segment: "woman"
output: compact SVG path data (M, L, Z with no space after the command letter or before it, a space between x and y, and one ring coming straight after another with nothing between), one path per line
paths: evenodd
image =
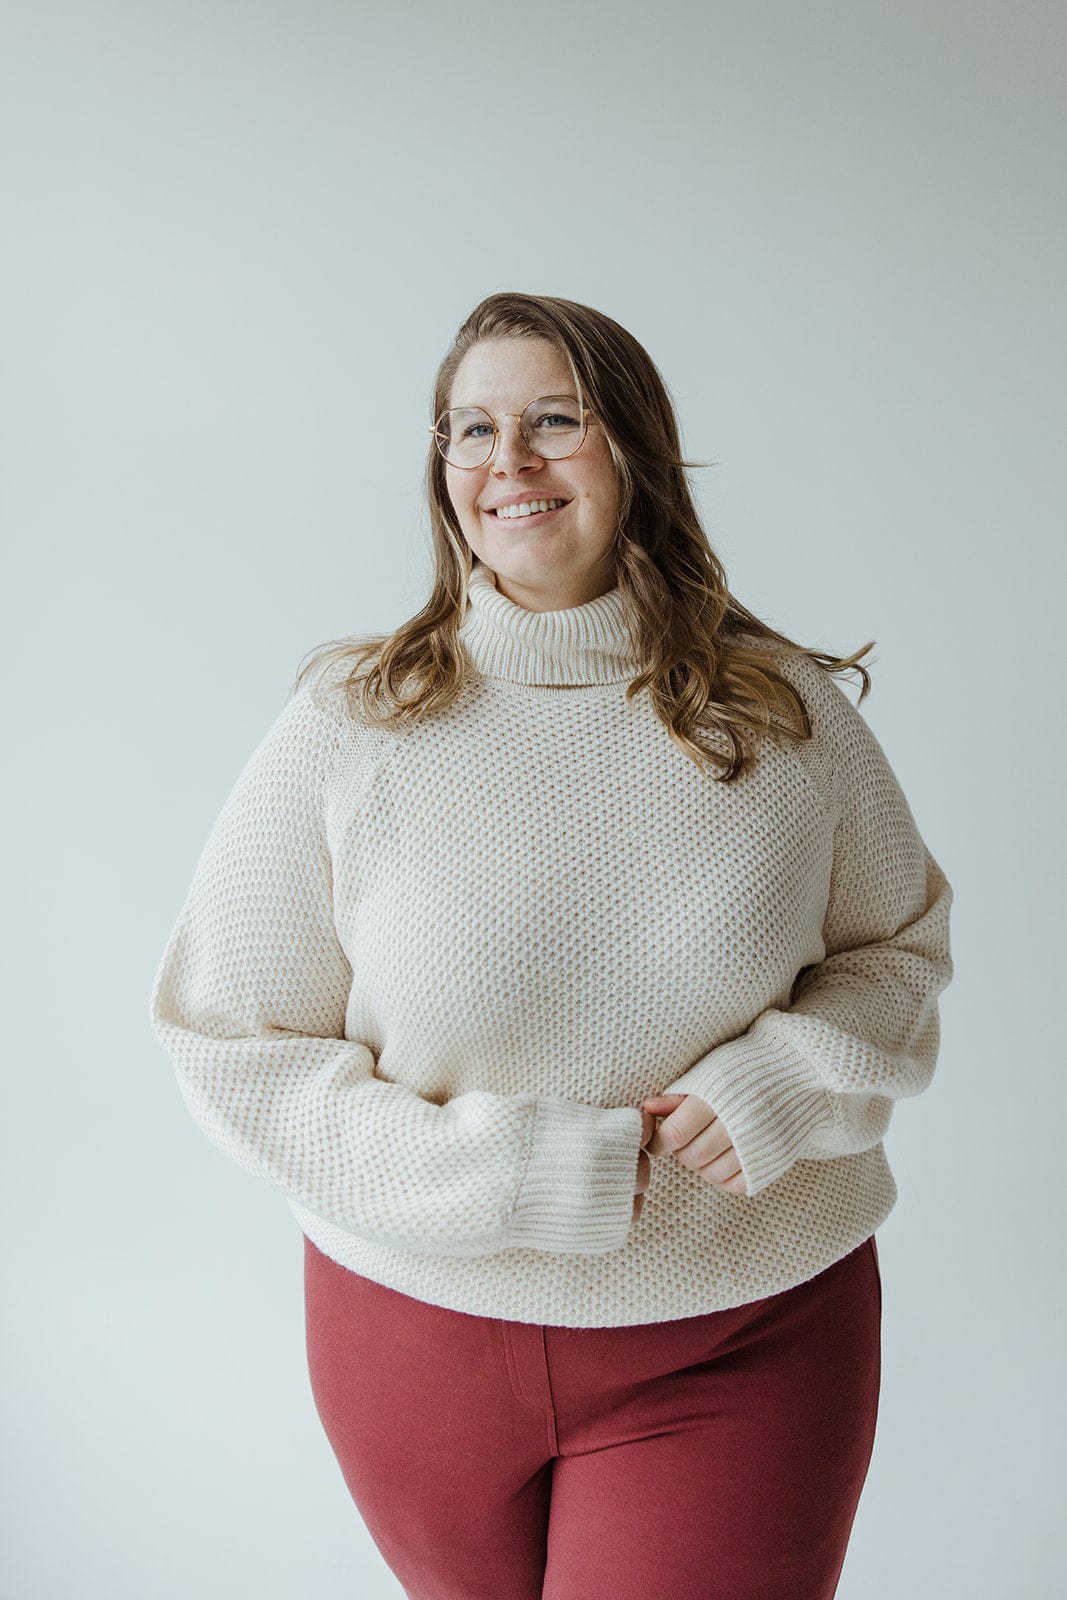
M897 1198L882 1142L894 1101L928 1085L938 1049L937 997L950 979L948 883L927 850L880 746L831 673L862 664L797 646L734 600L690 499L671 400L645 349L606 315L563 299L501 293L481 302L461 328L437 375L427 481L437 572L425 609L389 637L336 642L316 656L241 773L205 847L152 990L152 1018L195 1118L228 1155L285 1192L304 1233L308 1355L316 1407L365 1524L408 1595L419 1599L826 1600L834 1594L873 1445L880 1376L881 1287L873 1234Z

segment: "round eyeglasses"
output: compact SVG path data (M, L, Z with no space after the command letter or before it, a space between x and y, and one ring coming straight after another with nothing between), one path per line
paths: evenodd
M479 468L491 459L501 432L499 424L506 416L517 417L521 435L528 449L544 459L564 459L576 453L586 437L588 422L593 414L571 395L540 397L527 405L521 414L504 413L495 418L481 407L451 408L443 412L430 430L440 453L448 464L467 471Z

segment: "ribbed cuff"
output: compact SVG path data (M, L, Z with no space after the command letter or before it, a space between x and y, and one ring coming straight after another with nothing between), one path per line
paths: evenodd
M818 1129L829 1133L833 1123L832 1095L828 1090L811 1086L811 1068L789 1044L749 1034L716 1047L660 1093L667 1094L694 1094L707 1102L719 1117L731 1139L747 1187L747 1198L753 1198L790 1168ZM826 1139L817 1140L820 1149L825 1151Z
M558 1099L542 1099L537 1102L525 1168L512 1211L505 1248L523 1248L575 1254L599 1254L618 1249L626 1242L632 1221L642 1127L642 1112L636 1107L609 1109Z

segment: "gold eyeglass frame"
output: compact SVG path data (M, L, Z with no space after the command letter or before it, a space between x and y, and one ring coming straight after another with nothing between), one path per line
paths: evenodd
M529 451L543 460L568 460L580 450L587 436L590 418L595 419L595 414L573 395L542 395L534 398L524 406L522 413L501 413L494 417L485 408L478 406L445 408L429 430L433 436L439 453L446 464L459 470L479 470L491 462L503 433L498 423L504 418L511 417L518 421L520 434ZM579 408L582 422L582 435L576 448L562 456L544 457L535 447L529 438L522 421L527 409L542 401L558 400L566 399ZM465 466L449 460L442 447L443 435L440 430L440 421L452 410L480 411L492 423L494 431L492 444L484 460L474 466Z

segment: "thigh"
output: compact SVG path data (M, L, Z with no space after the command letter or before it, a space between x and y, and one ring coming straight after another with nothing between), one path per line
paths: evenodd
M342 1268L305 1239L305 1305L309 1374L317 1410L354 1502L373 1540L411 1600L541 1600L551 1477L545 1416L523 1406L511 1389L500 1322L429 1305Z
M808 1282L734 1312L656 1326L674 1370L634 1373L628 1345L618 1344L623 1380L610 1403L602 1396L568 1438L554 1469L544 1600L571 1600L578 1595L601 1593L623 1600L832 1600L873 1448L880 1380L881 1287L873 1238ZM556 1344L555 1388L565 1403L568 1386L561 1345ZM652 1330L612 1329L613 1337Z

